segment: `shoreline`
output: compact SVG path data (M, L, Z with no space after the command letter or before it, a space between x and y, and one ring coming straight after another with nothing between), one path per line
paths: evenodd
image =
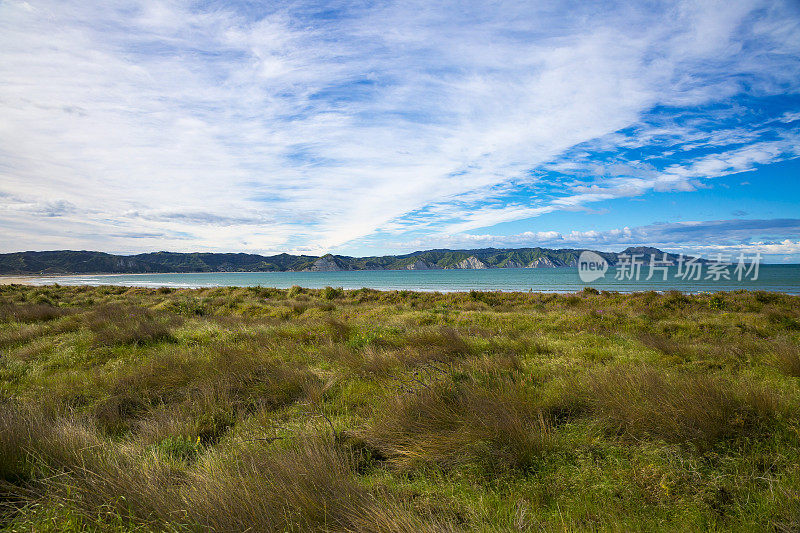
M587 287L603 291L624 293L680 291L687 294L725 292L740 290L758 291L762 290L786 294L800 294L800 265L763 265L770 270L758 278L758 282L722 280L718 283L698 280L684 281L676 279L648 282L644 280L615 281L611 275L593 282L580 282L562 268L547 268L420 270L363 270L298 272L294 271L220 272L173 272L107 273L0 274L0 286L12 285L39 286L53 285L139 287L143 288L202 289L217 287L243 287L256 286L285 289L295 285L307 288L342 287L349 290L367 287L381 291L407 291L424 293L439 292L445 293L478 291L511 293L526 292L565 294L579 292ZM784 271L787 266L795 269Z
M102 273L91 274L85 274L0 274L0 285L20 284L23 285L35 285L33 281L42 279L61 278L72 278L80 276L105 277L123 275L144 275L150 273L128 274Z

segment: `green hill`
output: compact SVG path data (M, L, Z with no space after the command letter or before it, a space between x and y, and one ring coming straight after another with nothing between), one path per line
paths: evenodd
M366 257L361 258L328 254L321 257L317 256L282 254L271 256L241 253L181 253L164 251L125 256L92 251L31 251L0 254L0 274L137 273L180 272L254 272L320 270L386 270L476 268L546 268L575 266L582 249L550 249L538 248L457 250L441 249L414 252L409 254ZM661 257L663 252L654 248L628 248L621 253L597 252L611 264L617 263L622 253L639 253L645 262L652 254Z

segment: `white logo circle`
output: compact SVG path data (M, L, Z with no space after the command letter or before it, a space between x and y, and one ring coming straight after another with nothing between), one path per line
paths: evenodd
M594 252L586 250L581 253L578 259L578 273L580 278L584 283L588 283L604 277L609 265L603 257Z

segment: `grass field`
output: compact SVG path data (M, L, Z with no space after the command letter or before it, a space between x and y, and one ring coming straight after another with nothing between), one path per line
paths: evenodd
M587 290L577 294L380 292L371 290L232 288L189 290L8 285L0 287L0 525L4 531L703 531L800 531L800 297L754 292L694 295L645 293L625 295Z

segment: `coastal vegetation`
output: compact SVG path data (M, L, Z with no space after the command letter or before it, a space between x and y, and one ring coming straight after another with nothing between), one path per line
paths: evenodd
M797 531L800 527L800 297L766 292L695 294L645 292L626 295L589 289L573 294L470 292L445 294L404 291L245 288L173 289L0 285L0 528L5 531L487 531Z

